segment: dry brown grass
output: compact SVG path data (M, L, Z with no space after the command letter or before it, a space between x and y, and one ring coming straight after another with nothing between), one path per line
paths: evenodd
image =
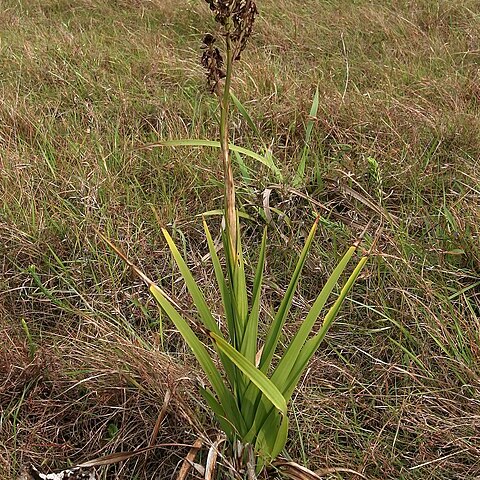
M173 393L166 418L162 423L156 444L174 444L137 457L127 463L103 468L102 477L131 478L134 472L142 470L146 479L172 471L188 450L184 444L193 441L199 433L205 432L192 410L195 406L193 394L194 375L154 347L140 346L137 341L115 335L110 325L102 327L97 320L94 324L83 324L81 332L50 336L48 344L41 345L32 359L24 340L17 334L2 328L2 338L6 338L6 348L1 355L0 400L2 407L2 451L1 478L15 478L14 473L21 466L35 465L42 471L50 471L116 452L131 451L148 446L167 388Z

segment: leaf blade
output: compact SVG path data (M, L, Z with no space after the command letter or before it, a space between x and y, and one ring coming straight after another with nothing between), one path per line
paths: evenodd
M288 381L291 370L297 358L325 305L331 293L355 252L357 247L355 245L350 247L337 265L325 284L294 337L284 353L271 377L272 381L276 384L278 388L282 391Z
M204 297L183 258L170 235L166 229L162 228L162 232L168 244L170 250L184 280L188 290L197 309L201 319L206 328L218 334L221 334L218 326L206 302Z
M275 164L271 155L265 155L263 156L249 149L229 143L229 150L243 154L263 164L273 172L279 180L283 180L283 176L280 170ZM147 145L141 148L143 149L166 146L167 147L187 146L200 147L206 147L221 148L220 141L190 139L186 139L184 140L171 140L163 141Z
M294 272L286 292L275 317L270 326L261 359L259 368L265 373L269 367L277 346L280 336L280 334L293 301L293 297L300 278L301 273L308 253L312 244L317 227L319 218L317 218L311 229L301 253Z
M261 290L263 279L263 272L265 263L266 241L267 236L265 227L263 235L257 266L255 274L252 295L252 304L249 316L246 325L240 352L251 362L255 364L256 353L257 355L258 331L259 316L260 308Z
M318 348L326 335L347 296L361 272L369 257L363 256L360 260L346 282L333 306L329 310L326 315L319 331L316 335L307 341L300 352L291 372L289 385L282 392L287 400L290 398L303 372L311 358Z
M210 331L210 335L216 343L219 349L225 353L249 379L253 383L259 388L268 400L284 415L286 415L287 407L285 399L275 385L258 369L239 352L236 350L221 337Z
M148 288L160 306L172 321L196 357L207 377L225 412L227 417L238 422L235 426L240 433L245 432L246 426L241 416L233 396L224 383L217 368L210 357L205 347L193 331L186 320L178 313L171 303L167 300L158 286L153 283Z

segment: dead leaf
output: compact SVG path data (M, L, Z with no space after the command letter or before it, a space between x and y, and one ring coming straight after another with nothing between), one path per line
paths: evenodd
M203 444L203 439L199 437L194 443L186 457L183 463L179 473L176 480L185 480L186 477L192 466L194 460L198 452Z
M207 458L205 470L205 480L212 480L213 476L215 470L216 462L218 455L218 446L227 439L223 436L219 436L210 448Z
M153 446L157 438L161 424L166 414L167 410L171 397L171 392L168 388L167 390L164 397L164 401L162 407L162 408L159 414L153 431L150 439L149 446Z

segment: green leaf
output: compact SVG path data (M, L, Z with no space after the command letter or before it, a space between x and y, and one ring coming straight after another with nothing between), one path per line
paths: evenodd
M266 227L264 231L256 270L254 280L252 295L252 305L248 319L246 324L241 347L241 352L248 360L254 364L256 359L258 338L258 328L261 294L261 290L263 279L263 274L265 259L267 232Z
M205 219L203 219L203 223L210 254L214 268L215 275L219 289L222 301L222 304L227 323L227 325L230 335L235 331L233 307L233 298L230 289L225 280L224 274L216 250L211 234Z
M287 401L289 400L301 376L309 361L319 346L325 336L341 306L366 262L368 257L364 257L359 262L347 281L335 303L329 310L326 315L322 326L317 334L305 343L304 347L300 351L290 373L287 378L287 382L282 383L283 390L279 388ZM268 425L270 415L272 415L272 409L262 400L254 407L255 416L253 421L246 416L246 421L250 428L245 438L250 439L254 439L265 429L271 429L272 427Z
M242 342L248 315L248 297L246 283L244 260L241 241L240 228L237 215L237 263L233 267L234 274L233 281L235 316L236 342L233 344L237 350L240 350Z
M200 392L209 407L213 412L216 418L219 423L222 430L231 438L232 438L235 430L235 426L231 424L230 420L227 417L223 408L220 404L216 399L210 390L205 388L201 387Z
M221 334L218 326L205 300L203 295L193 277L188 267L182 257L169 233L166 230L162 228L162 232L168 244L174 259L178 266L190 294L201 318L203 323L207 329L213 331L218 334Z
M174 324L196 357L206 375L226 414L226 417L235 422L240 434L245 434L246 426L236 404L234 397L226 387L217 368L211 359L205 347L195 334L187 322L176 310L173 306L166 298L159 287L152 283L149 288L152 294L160 306L165 312Z
M282 329L291 306L296 288L309 250L315 234L318 223L318 217L308 236L304 247L301 253L295 270L289 285L280 306L267 334L259 366L260 370L264 373L267 373L269 367L278 343ZM266 408L262 405L261 400L256 394L254 387L251 383L244 394L249 400L246 405L242 410L245 416L247 425L253 425L250 431L253 439L257 433L261 425L265 420Z
M243 160L242 156L236 151L234 151L234 155L237 163L239 167L242 178L245 183L248 184L251 182L251 169L247 166Z
M223 216L225 213L223 209L214 209L216 210L211 210L203 213L197 214L196 217L200 217L219 216ZM253 221L255 219L254 218L245 212L237 211L237 215L242 218Z
M258 344L258 331L260 304L265 259L267 232L266 227L264 231L254 281L252 295L252 305L246 325L240 352L253 364L255 364ZM243 399L241 409L248 426L252 422L255 416L256 407L261 397L261 392L251 383L247 383L241 393Z
M269 379L240 353L221 337L211 331L210 334L220 350L224 352L247 377L252 383L256 385L269 401L284 415L286 415L287 407L285 399L281 393Z
M319 90L317 86L310 111L309 119L307 123L304 144L300 160L295 177L293 181L293 186L298 186L302 181L304 176L307 158L310 151L310 144L311 136L316 117L318 112L319 104Z
M205 219L203 219L204 230L206 235L208 247L211 256L215 274L221 297L222 304L230 338L235 334L235 316L233 304L234 300L230 289L226 282L220 262L219 258L216 252L214 242ZM232 388L235 388L237 375L234 365L223 355L221 355L221 359L224 366L229 383Z
M275 410L271 410L258 433L255 445L255 449L261 454L267 458L272 459L278 456L285 446L288 436L288 417L286 416L281 417Z
M289 376L289 381L283 390L286 399L289 400L303 372L311 358L318 348L325 337L344 301L350 291L368 259L368 257L362 257L342 289L337 299L327 313L320 329L317 334L306 342L300 352Z
M262 138L261 134L248 112L244 106L232 91L230 91L230 95L233 102L238 111L239 111L246 121L249 126L255 134L256 138Z
M277 434L275 442L271 451L271 458L275 458L281 453L284 448L288 438L288 429L289 425L288 416L284 416L281 421L278 431L277 429Z
M166 239L175 261L181 273L186 285L203 323L206 328L220 335L222 334L207 304L203 295L193 277L189 269L168 232L164 229L161 229ZM222 354L219 355L224 366L229 382L233 386L234 384L234 379L236 375L232 363ZM228 299L225 297L226 304L223 305L228 309L232 305L228 303Z
M256 153L249 149L232 144L229 143L229 149L245 155L263 164L273 172L280 181L283 180L283 176L279 168L275 164L270 153L263 156ZM179 146L208 147L221 148L221 145L219 141L188 139L184 140L171 140L158 142L154 144L147 145L142 148L150 148L162 146L174 147Z
M261 371L265 373L267 372L276 349L281 332L292 303L293 299L308 252L310 249L318 224L318 217L308 236L289 285L280 306L268 332L260 364Z
M350 260L356 251L356 247L352 246L347 251L336 267L327 281L293 339L280 360L271 378L281 392L289 382L290 378L290 373L297 359L299 354L323 309L330 295Z

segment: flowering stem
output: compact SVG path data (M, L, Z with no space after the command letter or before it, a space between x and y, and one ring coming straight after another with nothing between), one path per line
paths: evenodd
M225 211L227 233L227 237L230 243L230 249L234 261L237 257L237 225L235 201L235 189L232 165L229 148L229 133L228 129L230 97L230 93L233 65L233 54L232 41L228 29L225 35L226 49L226 75L223 93L220 103L221 108L220 131L221 153L223 162L225 189Z

